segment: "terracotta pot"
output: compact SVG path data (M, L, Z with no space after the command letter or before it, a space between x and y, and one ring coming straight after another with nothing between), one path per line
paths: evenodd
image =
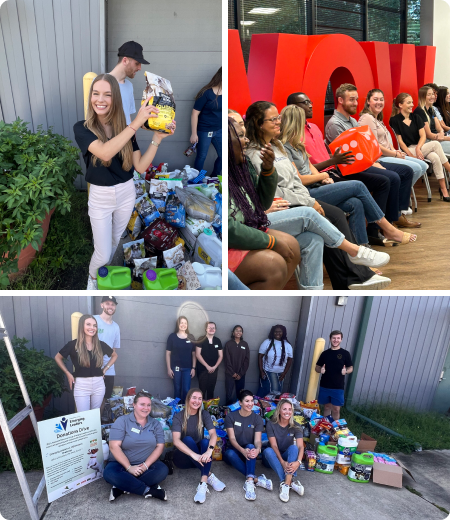
M35 432L30 418L28 415L13 431L13 436L16 446L18 449L25 445L31 438L35 437ZM50 402L52 396L50 393L45 399L42 406L37 406L33 407L36 417L38 422L42 420L44 415L44 411ZM7 449L5 440L2 432L0 428L0 449Z
M9 279L12 280L24 273L26 269L31 263L34 259L36 255L37 251L29 244L25 249L21 250L18 260L18 267L19 271L15 273L9 274ZM51 217L55 210L55 207L46 215L45 220L41 222L43 231L43 235L41 240L39 244L39 252L41 251L47 236Z

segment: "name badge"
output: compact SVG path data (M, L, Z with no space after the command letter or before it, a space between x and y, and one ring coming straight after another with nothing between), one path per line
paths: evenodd
M245 350L245 346L240 346L242 347L240 348Z
M179 371L179 367L175 367L175 371Z
M241 423L239 422L235 422L234 425L237 426L241 426Z
M255 428L255 426L251 424L247 426L250 428Z
M213 137L213 132L208 132L208 137Z
M140 430L139 430L135 428L131 428L131 431L135 433L140 434Z
M288 436L292 436L295 434L292 433L288 433Z
M218 345L215 345L216 350L218 347Z
M191 343L191 341L190 340L186 340L186 343Z

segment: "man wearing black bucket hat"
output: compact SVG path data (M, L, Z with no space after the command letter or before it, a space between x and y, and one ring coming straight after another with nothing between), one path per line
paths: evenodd
M130 115L136 112L134 96L132 83L127 78L134 78L137 72L141 70L141 64L150 64L143 58L143 47L135 41L130 41L123 44L118 50L118 65L109 73L117 79L120 88L123 107L125 113L127 126L131 123Z
M120 329L118 325L112 318L116 310L118 302L114 296L103 296L101 302L102 313L99 315L94 315L98 326L98 338L105 343L116 352L116 349L120 348ZM110 357L104 355L102 369L106 366L110 367L105 374L104 378L105 384L105 394L103 402L101 406L101 411L102 413L105 404L105 400L110 398L114 384L115 368L110 362Z

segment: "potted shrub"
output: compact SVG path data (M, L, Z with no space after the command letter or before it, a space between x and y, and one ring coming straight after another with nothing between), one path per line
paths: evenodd
M16 357L21 370L26 387L38 421L42 420L45 408L49 403L52 396L59 397L63 393L65 377L53 358L45 355L44 351L26 347L28 339L14 337L12 342ZM25 403L23 399L19 384L4 341L0 342L0 395L8 420L25 407ZM28 439L35 435L30 418L28 416L22 423L13 430L13 435L18 447L26 443ZM5 446L3 435L0 430L0 448Z
M71 209L70 197L74 189L73 182L81 170L78 162L79 150L73 146L70 140L49 130L45 132L40 125L35 133L27 129L27 124L18 118L15 122L7 124L0 120L0 286L9 284L8 276L19 271L19 256L27 257L26 265L20 265L20 269L24 269L33 259L36 252L41 248L46 236L51 215L55 209L64 214Z

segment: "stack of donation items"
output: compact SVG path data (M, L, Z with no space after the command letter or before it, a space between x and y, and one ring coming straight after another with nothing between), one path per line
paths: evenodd
M187 165L181 170L168 171L168 163L160 163L157 168L151 164L143 174L134 171L134 183L136 194L135 205L126 230L129 241L123 244L124 266L104 266L98 270L98 289L169 290L191 290L222 289L222 244L221 240L222 224L222 179L207 177L205 171L199 172ZM158 117L148 119L144 126L151 130L168 133L172 130L176 107L170 81L146 71L146 87L143 94L143 101L147 100L159 109Z

